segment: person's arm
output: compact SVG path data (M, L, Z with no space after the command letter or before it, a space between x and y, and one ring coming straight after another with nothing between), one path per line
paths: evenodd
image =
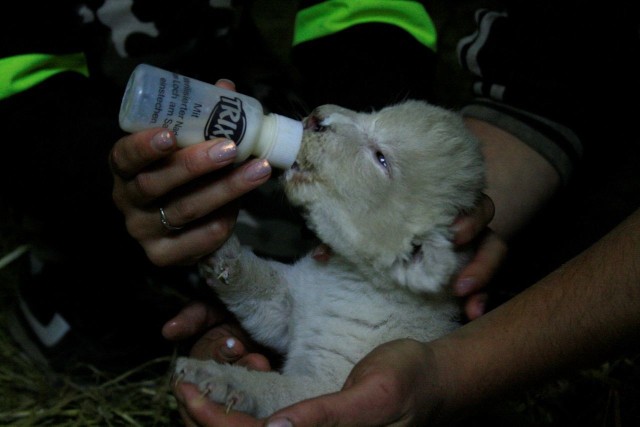
M494 217L489 226L503 239L508 240L524 226L556 192L560 186L560 178L555 168L541 155L515 136L487 122L472 118L466 118L465 123L474 135L480 140L486 164L487 182L486 194L490 197L496 207Z
M443 388L448 391L450 407L470 405L519 385L525 385L549 376L562 369L582 367L639 345L640 331L640 209L593 246L527 290L483 317L431 345L441 365L446 367Z

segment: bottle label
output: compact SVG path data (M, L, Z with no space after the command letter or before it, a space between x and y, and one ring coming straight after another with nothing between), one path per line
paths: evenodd
M221 96L219 101L213 108L205 129L205 139L222 138L226 138L233 141L237 144L242 143L246 129L246 117L242 100L236 97Z

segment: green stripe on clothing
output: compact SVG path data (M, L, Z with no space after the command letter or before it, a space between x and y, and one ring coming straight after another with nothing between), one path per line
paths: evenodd
M72 54L61 55L43 54L27 54L14 56L0 59L0 99L4 99L28 89L44 81L52 76L61 72L70 71L74 71L87 76L89 75L86 59L83 53L76 53Z
M296 17L293 45L299 44L333 34L358 24L369 23L382 23L394 25L402 28L413 36L421 43L434 51L436 50L437 32L434 24L424 7L421 3L409 0L328 0L299 11Z

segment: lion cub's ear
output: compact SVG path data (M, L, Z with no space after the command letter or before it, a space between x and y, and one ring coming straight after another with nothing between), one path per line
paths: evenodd
M447 231L440 230L430 232L424 236L413 240L413 252L400 255L393 264L391 270L392 277L400 284L416 292L422 293L427 292L438 292L449 285L452 275L458 270L460 263L459 258L455 251Z

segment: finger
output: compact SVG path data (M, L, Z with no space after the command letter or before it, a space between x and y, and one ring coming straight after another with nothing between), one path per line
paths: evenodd
M229 171L224 177L217 175L205 180L201 180L197 186L190 186L184 194L178 195L162 204L166 220L174 227L192 226L194 222L211 215L206 225L216 226L215 219L220 218L223 214L214 212L263 184L270 178L272 171L271 167L266 160L255 159ZM139 241L153 240L169 234L172 239L181 233L169 233L160 220L159 207L154 204L147 208L134 210L130 210L126 218L126 225L129 233ZM155 190L146 189L146 196L140 196L140 192L126 196L124 200L149 200L159 195L164 191L169 191L165 184L162 189L157 186ZM218 224L223 226L229 224L228 220ZM202 232L206 233L208 228L202 228ZM235 223L235 210L233 214ZM198 222L198 226L204 225Z
M175 138L173 133L165 129L156 128L143 131L123 137L115 143L110 153L109 162L112 172L118 177L127 180L136 175L143 168L166 156L177 148Z
M235 364L241 366L245 367L250 370L267 372L272 370L272 368L268 358L261 354L257 353L248 353L237 360Z
M179 381L172 383L173 389L173 394L176 399L178 406L178 411L182 420L186 427L198 427L198 425L194 419L192 419L186 408L185 404L188 397L195 398L195 393L192 389L198 390L196 386L190 383L183 383ZM194 393L193 397L191 397L191 393Z
M489 296L485 293L480 293L469 296L465 302L464 306L465 314L469 320L474 320L482 316L486 311L486 303Z
M267 356L263 354L255 352L250 353L249 351L262 351L262 348L258 348L253 341L249 338L241 327L235 323L229 322L220 325L209 330L200 338L192 348L190 353L191 357L203 360L213 359L220 363L231 363L245 367L250 370L261 371L272 371L271 364Z
M128 218L126 223L129 233L139 241L151 262L158 266L183 265L193 264L206 255L215 251L229 238L235 225L237 210L234 206L227 205L196 223L192 223L184 229L177 232L162 231L156 230L155 235L147 232L145 237L141 237L140 232L143 231L131 226ZM159 215L155 221L160 222Z
M195 420L192 419L184 406L185 405L179 404L178 407L178 411L183 422L186 427L199 427Z
M241 337L242 333L228 324L224 324L209 330L200 338L192 348L190 354L192 357L203 360L213 359L221 363L233 363L248 352Z
M362 394L355 387L338 393L334 393L303 401L277 412L268 419L267 427L274 427L285 426L287 422L296 427L303 427L312 426L316 427L327 426L369 426L390 425L399 420L400 416L395 415L388 402L371 393Z
M171 341L176 341L186 339L200 334L212 326L222 322L229 315L226 311L212 307L199 301L194 301L182 308L178 314L168 321L163 325L162 333L165 338Z
M262 425L260 421L244 413L232 410L227 414L225 406L217 404L208 400L194 385L186 383L181 383L176 386L174 391L176 398L180 401L189 420L194 422L198 425L211 427L220 426L233 427L240 426L249 427Z
M226 79L220 79L214 84L217 86L228 90L235 91L236 89L235 83L233 81Z
M453 285L454 293L458 296L464 297L476 293L485 287L493 277L499 268L507 254L507 247L503 240L489 229L482 239L471 262L462 269Z
M473 211L466 215L459 215L450 229L454 232L454 238L453 240L456 245L464 245L473 241L491 221L495 213L495 207L493 201L487 195L483 194L479 202L476 206Z
M266 160L255 159L237 168L233 169L223 178L217 177L202 183L196 187L191 187L189 192L164 203L163 208L166 216L174 226L181 227L199 219L233 201L266 182L272 174L272 168ZM159 227L163 224L157 222L157 213L155 209L149 212L150 217L147 221L155 226L156 231L166 232Z
M136 175L121 187L114 190L114 200L122 199L126 201L134 201L139 206L143 206L156 199L185 184L193 181L211 172L221 169L234 161L237 153L235 144L231 141L224 139L215 139L186 147L165 158L163 162L158 164L154 167L148 167L143 170L138 170Z
M186 306L173 318L164 325L162 332L165 338L175 341L194 337L202 334L191 350L191 356L202 360L213 359L222 363L231 363L235 362L250 369L266 371L270 370L270 364L265 356L255 353L248 353L245 341L249 341L246 334L223 306L212 306L198 301L194 301Z

